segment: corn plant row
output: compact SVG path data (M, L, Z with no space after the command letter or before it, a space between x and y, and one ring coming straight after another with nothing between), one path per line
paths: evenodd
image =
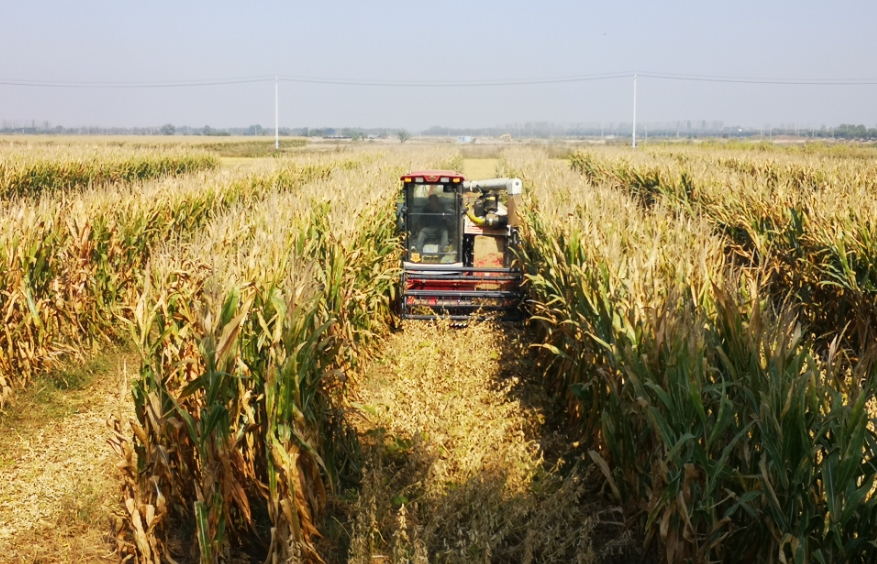
M398 178L414 154L404 151L356 171L342 172L307 185L293 195L276 194L258 206L240 206L215 219L191 244L158 254L150 267L150 283L139 303L135 320L144 363L134 389L137 418L129 435L119 424L116 445L124 460L126 514L119 551L150 563L173 557L215 562L243 552L271 561L321 561L317 542L326 504L355 447L331 398L354 373L359 359L390 322L389 305L397 277L397 243L393 213ZM437 161L433 153L421 154L421 166ZM182 553L173 552L173 546L186 546Z
M780 165L775 161L744 154L743 158L689 150L677 153L664 152L635 157L636 161L579 153L572 157L573 167L589 179L599 182L603 179L623 188L649 207L659 200L685 213L704 216L730 240L728 251L738 259L770 270L773 289L779 300L791 294L799 304L801 313L813 330L827 341L846 328L852 338L845 341L861 354L877 340L873 321L877 315L877 231L875 227L877 168L872 161L848 158L813 157Z
M522 175L535 192L523 239L522 261L526 266L550 387L561 390L591 459L605 474L607 490L627 508L629 519L665 561L809 562L869 561L877 557L877 498L877 438L866 405L874 400L874 367L865 361L841 368L835 348L818 353L798 322L795 307L774 304L764 286L764 271L738 268L723 260L723 243L704 222L656 202L648 211L612 184L593 184L559 164L525 153L507 153L507 166ZM844 377L858 384L842 393L835 383Z
M117 190L110 188L86 191L77 198L43 199L38 202L17 204L4 209L7 220L0 229L0 307L5 330L0 335L0 404L6 401L13 390L23 388L34 374L46 371L87 345L117 333L119 319L130 318L131 306L142 283L142 271L156 243L199 229L218 212L238 202L256 200L273 191L290 190L311 179L330 174L331 163L272 167L261 173L207 173L181 180L167 179Z
M55 152L16 153L6 153L0 161L0 198L31 197L54 192L83 189L95 185L141 181L170 176L177 176L216 168L219 163L217 158L207 153L174 151L143 152L114 150L116 151L94 151L66 159Z

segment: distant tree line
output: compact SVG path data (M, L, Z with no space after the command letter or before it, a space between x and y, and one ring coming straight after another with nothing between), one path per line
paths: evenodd
M877 139L877 128L867 128L861 124L857 125L849 124L842 124L834 129L834 136L838 138L847 139L863 139L872 140Z
M826 139L831 138L857 140L877 140L877 128L867 128L863 125L842 124L836 127L797 127L793 125L769 126L755 128L748 126L729 125L716 121L708 122L704 120L698 121L684 120L686 121L651 123L639 123L637 129L637 138L758 138L783 136ZM603 138L630 138L632 126L632 122L610 122L573 125L561 125L542 122L528 122L497 127L475 128L454 128L439 126L434 126L422 132L423 135L452 137L465 136L483 136L496 137L506 133L517 137L550 138L575 138L580 137Z
M46 134L69 135L159 135L250 136L273 136L275 132L273 127L267 127L260 124L255 124L244 127L232 127L220 128L207 125L199 127L167 123L160 126L150 127L112 127L90 126L67 127L60 125L52 125L48 122L31 121L26 123L3 121L0 125L0 134ZM374 138L386 138L396 136L399 130L390 128L311 127L279 127L279 134L283 136L326 137L346 138L355 140Z
M699 138L708 137L741 138L787 136L824 139L831 138L850 140L877 140L877 128L869 128L861 124L841 124L835 127L766 126L757 128L725 124L719 121L684 121L638 124L637 138ZM243 127L218 128L209 125L195 126L167 124L153 127L109 127L91 126L69 127L42 122L31 121L27 123L4 121L0 123L0 134L115 135L143 135L274 136L274 128L256 124ZM526 122L493 127L468 128L433 126L419 133L423 135L441 137L480 136L496 137L507 133L515 137L548 138L572 138L581 137L604 138L630 138L631 122L611 122L564 125L545 122ZM312 127L280 127L279 134L283 136L294 136L359 140L397 138L404 143L399 133L404 131L405 141L409 136L407 131L390 128Z

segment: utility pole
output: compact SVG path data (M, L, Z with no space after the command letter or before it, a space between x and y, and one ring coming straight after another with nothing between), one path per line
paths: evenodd
M636 148L636 138L637 116L637 73L633 73L633 114L632 137L632 148Z
M275 145L275 150L279 150L280 145L279 144L279 82L278 77L275 73L274 89L275 105Z

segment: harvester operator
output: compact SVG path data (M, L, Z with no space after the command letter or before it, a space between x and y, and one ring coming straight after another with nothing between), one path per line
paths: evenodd
M449 239L448 228L448 224L444 216L446 210L438 196L436 194L432 194L428 197L422 218L422 224L415 240L416 251L423 252L423 245L428 241L438 242L442 250L447 248Z

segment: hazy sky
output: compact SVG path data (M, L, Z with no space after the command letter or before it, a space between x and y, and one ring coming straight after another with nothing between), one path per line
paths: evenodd
M877 79L877 2L864 0L818 1L809 0L661 1L405 1L374 0L357 2L197 1L80 1L0 0L0 80L154 82L280 75L388 81L525 79L633 71L776 78ZM630 121L632 90L630 78L593 82L477 88L447 87L417 88L280 84L280 122L286 126L381 126L419 129L434 125L483 126L532 121L565 123ZM41 88L0 85L0 121L47 120L55 124L145 126L167 123L218 126L273 125L273 83L157 89ZM877 86L794 86L695 83L639 79L639 116L642 121L715 120L752 125L794 123L803 126L849 122L877 126Z

